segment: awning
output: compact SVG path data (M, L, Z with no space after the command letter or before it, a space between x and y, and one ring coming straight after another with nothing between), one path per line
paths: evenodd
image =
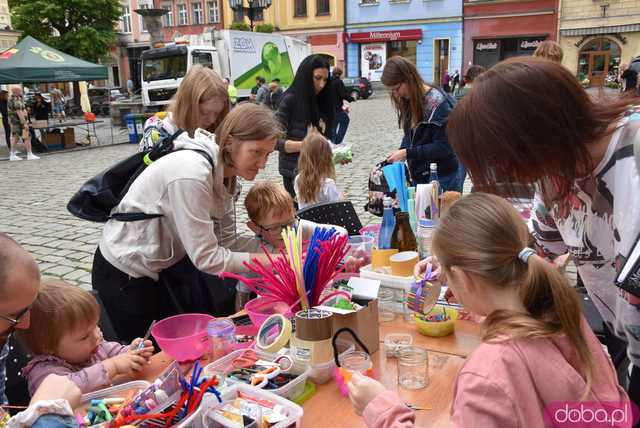
M27 36L15 46L0 53L0 83L7 84L15 83L80 81L101 80L107 79L107 69L104 65L94 64L61 52L31 37Z
M627 25L609 26L585 28L565 29L560 29L560 34L563 36L585 36L605 34L618 33L636 32L640 32L640 24L629 24Z
M348 42L355 43L362 43L383 42L407 40L422 40L422 29L410 29L406 30L377 31L367 32L348 33Z

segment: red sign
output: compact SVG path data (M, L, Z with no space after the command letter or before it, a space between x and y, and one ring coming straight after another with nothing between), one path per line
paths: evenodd
M422 29L411 29L409 30L376 31L369 32L353 33L349 33L349 40L353 43L360 43L381 42L405 40L422 40Z

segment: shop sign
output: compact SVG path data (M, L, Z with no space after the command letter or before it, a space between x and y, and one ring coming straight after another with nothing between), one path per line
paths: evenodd
M353 33L349 34L349 41L353 43L362 43L381 42L405 40L422 40L422 29L410 29L408 30L378 31L369 32Z
M475 50L478 51L493 51L497 49L498 47L498 42L493 42L489 41L491 42L477 42L476 45Z
M544 39L525 39L520 41L520 49L523 50L535 50L540 44Z

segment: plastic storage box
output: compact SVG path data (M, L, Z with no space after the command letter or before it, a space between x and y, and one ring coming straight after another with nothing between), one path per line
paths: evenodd
M271 428L285 428L293 426L300 428L303 415L303 409L298 405L271 392L260 389L244 384L237 384L223 391L222 396L223 403L231 401L238 397L239 393L243 393L256 398L266 400L280 406L287 418L271 426ZM207 428L212 426L214 422L209 415L211 411L221 406L215 398L209 395L205 399L196 413L190 419L191 424L187 427L200 428ZM219 426L227 426L222 424Z
M286 385L280 388L267 391L286 398L293 399L300 395L304 390L305 383L312 369L308 365L296 363L289 372L298 376ZM209 374L213 372L226 372L232 370L232 362L243 354L246 350L237 350L207 365L204 369L204 374ZM258 358L269 361L273 360L278 356L267 353L257 349L255 351ZM221 388L225 391L229 386Z
M377 272L373 270L372 266L370 264L360 268L360 277L372 279L380 281L382 287L401 289L406 291L410 291L412 282L415 280L413 276L403 277Z

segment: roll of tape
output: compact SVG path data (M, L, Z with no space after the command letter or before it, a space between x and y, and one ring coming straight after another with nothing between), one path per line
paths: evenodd
M393 275L400 276L404 277L413 276L414 267L417 263L419 259L418 253L414 251L407 251L395 254L390 257L390 261L391 271Z
M374 248L371 255L372 265L373 269L390 265L390 257L395 254L398 253L398 249L378 249Z
M298 311L295 316L296 327L296 331L295 335L298 339L308 341L320 341L330 339L332 336L332 313L326 310L312 309Z
M269 353L275 353L288 344L292 334L292 322L280 314L273 314L264 321L258 332L256 344L257 347L262 350Z

